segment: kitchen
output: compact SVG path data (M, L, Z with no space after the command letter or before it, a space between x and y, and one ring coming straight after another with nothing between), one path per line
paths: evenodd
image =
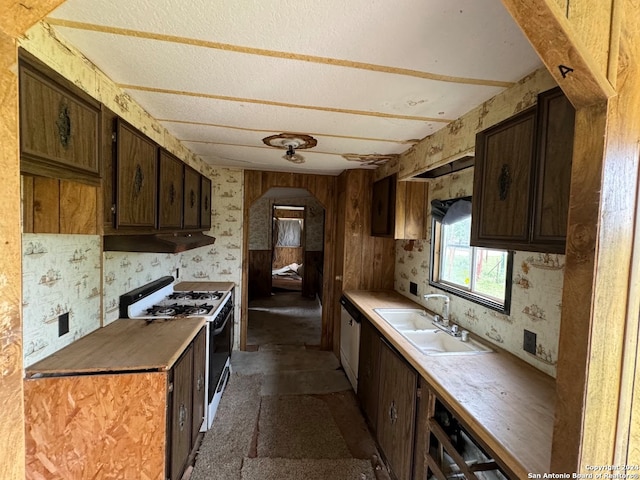
M197 278L197 276L201 270L198 267L197 254L188 253L190 254L183 254L180 263L171 261L169 266L163 267L158 267L158 263L162 264L166 259L162 257L157 258L157 260L155 255L148 259L144 258L138 259L139 258L128 255L113 254L113 258L105 258L105 264L108 269L105 269L105 276L112 270L115 272L120 269L123 265L130 269L130 273L122 277L114 279L114 284L117 282L121 282L113 291L113 295L126 289L130 277L133 278L137 274L142 274L144 279L149 272L154 272L154 268L160 268L164 271L168 271L170 274L176 268L180 268L180 278ZM241 262L240 260L241 256L237 254L241 243L240 238L236 236L237 242L231 238L221 244L217 242L215 246L218 251L218 255L216 255L216 259L222 262L231 262L230 266L221 264L219 268L219 272L230 272L228 275L233 282L240 286L242 282L240 277L242 272L240 268ZM216 181L214 177L214 183L218 188L217 192L220 192L223 199L223 205L228 196L224 195L228 192L236 192L237 190L236 185L242 185L243 180L241 172L237 171L227 171L224 168L221 177ZM21 336L21 324L19 320L20 316L20 309L15 306L8 306L6 311L11 312L7 317L7 318L12 320L7 325L6 329L2 330L8 332L7 336L12 339L10 342L12 353L15 348L17 348L20 358L22 358L22 354L20 353L19 340L14 339L15 335L19 339ZM19 196L16 192L18 191L14 180L13 187L7 179L7 187L5 191L6 199L5 205L8 211L6 218L9 225L19 225L20 221L16 216L20 209L16 206ZM22 420L20 414L16 414L16 416L11 415L12 422L9 423L3 427L9 430L6 432L14 432L8 435L3 435L3 438L14 438L13 435L19 435L20 427ZM19 248L12 253L9 250L10 255L7 256L7 264L5 269L3 264L3 271L8 272L20 273L19 270L16 272L16 266L21 262L16 262L16 258L20 258ZM564 358L566 359L559 358L558 361L559 366L558 369L559 382L562 376L562 372L565 371L565 375L569 372L574 372L573 367L570 367L569 364L574 364L574 358ZM8 292L13 292L10 298L19 298L21 288L19 283L16 285L14 280L7 279L8 283L7 286ZM606 458L600 461L602 463L609 463L613 460L607 460L612 453L603 452L597 451L596 447L590 443L589 444L585 438L586 443L591 446L594 450L592 458L603 458L599 456L603 456ZM15 400L16 398L19 400L21 396L15 392L20 392L21 387L15 387L16 384L14 379L14 383L7 383L7 385L15 385L8 390L3 388L3 392L8 391L8 398ZM610 265L622 265L629 264L632 262L622 260L618 258L611 259L605 255L598 257L598 262L614 262ZM233 226L239 224L241 219L237 217L231 217L235 220L230 222L226 225L220 224L220 232L234 232ZM21 242L16 239L16 235L19 237L19 228L16 234L15 228L15 227L7 228L7 237L10 244L17 242L18 246ZM10 171L16 171L17 167L17 164L14 153L7 153L5 158L7 158L9 162ZM582 297L575 300L579 304L575 305L567 306L566 301L562 303L564 309L572 308L579 309L576 311L585 311L583 310L579 310L585 308L582 301ZM600 334L603 338L606 336L611 339L611 329L605 318L599 319L603 322L602 326L606 330ZM9 46L7 49L9 52L6 64L11 65L15 64L15 52L13 47ZM571 276L565 270L565 291L567 288L567 280L577 282L579 281L577 277ZM239 206L242 208L242 198L234 198L233 203L229 199L227 205L232 206L230 205ZM15 89L15 78L10 73L6 81L9 82L10 88ZM624 318L624 315L618 311L616 313L613 317L606 315L603 310L602 315L608 318L617 319ZM15 138L15 128L11 128L9 124L9 129L6 138ZM565 406L568 410L572 411L576 409L574 407L575 397L573 401L569 401ZM609 225L605 222L618 222L621 220L614 216L611 216L610 220L606 219L603 219L604 225ZM580 338L582 329L576 333L571 331L567 332L567 335L571 335L574 338ZM575 240L580 244L579 240L583 238L582 234L583 230L573 233L576 235ZM583 352L582 357L578 356L578 363L584 365L587 359ZM567 263L570 265L565 268L575 269L579 269L581 264L580 263L571 265L568 259ZM593 408L597 407L589 402L585 408L587 413L591 412ZM629 260L631 257L631 252L626 250L621 252L618 248L618 255L628 255ZM596 360L591 359L592 362L596 361L605 362L601 365L608 365L603 358L597 356ZM596 314L599 308L609 308L596 302ZM66 63L60 65L60 69L69 68L74 69ZM42 343L39 344L34 341L33 349L34 353ZM560 416L561 421L572 418L568 413L567 416ZM88 291L87 298L92 290L94 285L88 284ZM8 32L14 32L14 35L21 33L18 31L14 31L15 26L11 26L11 30ZM622 175L626 181L632 181L628 178L633 176L633 175ZM612 330L619 333L621 329L619 325L623 325L618 323L618 327ZM622 293L610 294L614 296L609 298L621 298L616 295L622 295ZM14 118L15 113L9 113L6 118ZM142 265L144 270L137 272L135 271L139 268L138 264ZM613 188L617 189L621 188L618 182L615 187L612 186L608 188ZM623 300L620 302L611 302L614 303L619 303L620 305L624 305L627 303ZM556 432L558 439L562 437L562 432ZM31 352L31 348L26 345L23 347L29 352ZM222 260L228 257L235 257L235 260ZM611 390L616 391L619 389L614 384ZM52 245L49 247L44 248L56 249L57 245ZM574 435L573 439L574 441L576 432L570 430L570 434ZM112 298L109 298L105 303L106 307L112 299ZM634 361L633 356L626 360L629 362ZM629 394L629 392L623 388L623 394ZM226 222L229 217L230 216L224 215L224 219ZM228 251L219 250L226 247L230 250ZM616 375L611 375L606 378L612 378L617 377ZM46 37L46 33L44 32L39 33L44 37ZM55 310L58 304L50 306ZM591 318L591 314L587 313L586 318ZM11 452L12 448L8 448L4 451ZM235 235L240 235L238 230L235 230ZM38 350L38 352L44 352L46 348ZM12 377L7 374L7 382ZM593 397L589 397L590 401L596 401ZM619 230L614 227L612 231L618 232ZM46 270L40 273L39 269L40 276L47 272ZM233 208L229 208L230 211L238 211ZM72 256L76 248L72 248L74 249L70 253ZM602 282L607 283L604 279L609 277L603 277ZM605 192L608 184L604 183ZM596 349L596 352L605 353L602 351ZM203 254L199 254L202 258L206 258ZM13 471L13 467L9 467L11 472ZM594 189L599 191L599 182L598 187ZM601 318L594 314L596 319ZM14 467L18 470L19 473L20 467ZM586 416L587 420L591 418L590 416ZM631 213L633 213L634 208L631 208ZM27 329L27 324L22 327ZM3 69L3 75L5 75L5 69ZM619 284L619 280L613 283ZM573 288L570 283L570 291ZM235 318L241 318L238 314ZM16 331L16 320L18 326ZM140 115L144 120L144 115ZM12 164L10 159L14 159ZM605 181L609 178L605 176ZM587 278L591 278L590 273ZM64 302L60 305L64 307ZM617 357L621 357L621 352ZM615 368L620 368L620 364ZM631 408L628 404L626 408ZM597 463L594 459L592 463ZM556 74L555 70L551 73ZM11 149L10 144L7 148ZM17 6L16 8L20 9L21 7ZM20 278L21 274L16 276ZM11 41L7 42L12 45ZM3 123L3 128L7 128L4 125ZM593 219L597 217L589 217ZM578 335L578 337L574 337L574 335ZM597 334L596 338L600 338ZM582 407L578 410L582 411ZM633 457L629 457L630 461ZM19 474L16 478L20 478ZM581 104L586 106L586 103ZM219 236L214 233L214 236ZM8 239L13 238L13 241ZM575 273L575 270L570 270ZM624 288L625 292L628 289ZM8 478L11 478L10 473ZM216 199L214 197L214 204ZM604 254L608 252L601 252ZM582 375L584 378L584 371ZM42 15L47 12L43 12ZM36 21L38 18L34 18ZM601 285L598 282L597 285ZM86 328L92 328L91 326ZM3 82L5 81L3 77ZM183 262L185 266L183 267ZM575 354L578 355L579 352ZM596 451L598 452L596 456ZM110 312L111 315L114 315Z

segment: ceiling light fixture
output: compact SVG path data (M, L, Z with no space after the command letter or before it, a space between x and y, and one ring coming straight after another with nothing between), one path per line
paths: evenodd
M281 133L281 134L269 136L263 139L263 143L269 146L276 148L285 149L286 153L281 157L288 161L297 164L305 163L305 159L301 154L296 153L296 149L306 149L314 147L317 145L317 140L310 135L293 133Z
M295 148L298 148L298 142L288 141L290 142L286 142L287 150L286 154L282 158L286 160L296 164L300 164L306 162L303 156L295 152Z

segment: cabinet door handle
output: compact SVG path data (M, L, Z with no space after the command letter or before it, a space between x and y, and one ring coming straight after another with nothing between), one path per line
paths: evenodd
M176 190L173 182L172 181L169 187L169 195L170 205L174 205L176 194Z
M190 191L190 205L192 209L195 205L196 199L196 195L193 189L191 190Z
M187 410L185 405L181 404L179 408L179 425L180 431L183 431L186 422Z
M144 176L141 165L137 164L135 169L134 180L134 197L139 195L143 188Z
M398 417L396 405L395 404L395 400L393 400L390 405L389 410L389 416L392 426L396 423Z
M69 113L69 108L66 101L62 99L59 105L59 110L58 117L56 121L56 125L58 130L58 135L60 143L63 146L66 150L69 146L71 138L71 119Z
M505 163L502 167L498 180L499 186L499 199L503 201L507 198L510 187L512 181L509 169L509 166Z
M198 377L197 382L197 390L198 392L201 391L203 383L203 377L201 373Z

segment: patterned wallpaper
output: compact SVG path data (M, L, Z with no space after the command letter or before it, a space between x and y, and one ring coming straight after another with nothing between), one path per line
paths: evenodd
M100 301L101 247L100 236L85 235L23 234L22 240L23 294L23 311L24 365L29 366L100 327L101 323ZM69 314L69 332L61 336L58 335L58 317L64 314Z
M323 251L324 233L324 209L322 205L315 197L276 199L263 196L254 203L250 209L249 220L249 250L269 250L271 247L271 217L272 205L277 204L303 206L307 207L306 213L305 232L305 246L307 251Z
M450 315L453 322L510 352L555 378L556 370L565 257L561 255L554 255L515 251L512 284L511 314L507 316L450 294ZM421 296L427 293L446 293L429 285L430 251L430 231L426 241L396 241L396 262L394 286L398 292L438 313L442 313L443 301L439 299L424 300ZM453 198L471 195L473 183L473 167L464 171L429 181L429 200ZM537 353L533 356L522 349L524 328L537 334ZM409 281L418 283L418 297L409 293Z

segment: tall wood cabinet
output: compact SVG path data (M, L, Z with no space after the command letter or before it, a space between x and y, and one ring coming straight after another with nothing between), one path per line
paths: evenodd
M471 242L474 246L555 253L564 253L569 196L575 111L560 89L554 89L539 95L537 105L477 134L476 144Z

